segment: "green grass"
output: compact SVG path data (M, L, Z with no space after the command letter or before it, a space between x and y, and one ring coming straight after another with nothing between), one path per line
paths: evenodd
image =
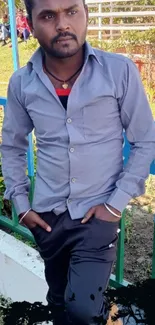
M134 214L134 210L135 210L133 206L131 209L132 210L126 209L125 220L125 242L129 243L132 237L132 222L133 224L132 218Z
M28 240L27 240L22 236L14 232L12 232L11 235L13 236L18 240L23 242L27 245L33 248L37 248L37 244L36 246L32 241Z
M154 118L155 116L155 103L152 103L151 106L152 111Z
M1 64L0 71L0 96L2 97L6 97L7 93L7 90L8 82L13 72L13 67L12 52L12 48L9 48L10 43L3 47L2 48L0 44L0 60ZM33 47L31 50L30 46L29 46L32 41L29 41L28 44L23 43L19 43L18 46L19 50L20 66L24 66L27 62L33 53L34 52Z

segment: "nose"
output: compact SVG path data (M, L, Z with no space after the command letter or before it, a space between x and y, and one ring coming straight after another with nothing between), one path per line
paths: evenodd
M68 21L64 15L59 15L59 17L57 19L56 30L58 33L61 32L67 31L69 30L69 26Z

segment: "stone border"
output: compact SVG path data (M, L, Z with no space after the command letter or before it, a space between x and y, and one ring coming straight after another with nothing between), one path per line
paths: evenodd
M41 302L46 305L46 301L47 285L45 281L44 274L44 265L42 260L38 252L12 236L0 230L0 292L5 298L9 298L14 301L27 301L33 303L37 301Z

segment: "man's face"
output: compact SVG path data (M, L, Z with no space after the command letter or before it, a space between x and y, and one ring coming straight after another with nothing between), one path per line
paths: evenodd
M8 17L6 16L4 16L2 21L4 22L2 23L7 23L8 19Z
M70 57L76 54L83 45L86 39L88 16L87 7L85 7L82 0L34 0L34 7L32 11L32 26L30 26L33 30L33 34L35 38L37 38L40 44L48 55L53 56L59 58L65 58Z
M18 14L18 15L21 19L23 16L23 11L19 11Z

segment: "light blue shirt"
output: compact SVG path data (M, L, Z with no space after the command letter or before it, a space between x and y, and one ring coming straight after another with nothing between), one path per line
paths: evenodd
M68 99L67 112L63 107L50 80L43 70L42 63L42 51L38 49L26 66L15 72L11 78L8 91L7 103L3 127L1 151L2 155L2 165L6 188L5 199L12 199L18 214L26 211L31 207L28 199L29 185L29 180L26 174L26 154L28 143L27 136L34 129L37 141L37 169L34 196L32 208L39 213L53 210L58 214L68 209L72 219L82 218L91 207L106 202L118 210L122 212L132 197L137 197L145 192L145 181L149 174L150 165L155 157L155 127L152 115L146 95L144 91L138 70L134 63L126 57L94 49L86 42L85 61L83 68L72 89ZM131 153L127 165L123 169L123 129L125 129L127 138L131 145Z

